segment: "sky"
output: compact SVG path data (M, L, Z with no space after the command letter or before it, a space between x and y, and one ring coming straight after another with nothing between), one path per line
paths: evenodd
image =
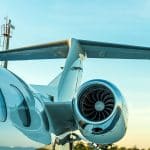
M80 39L124 44L144 46L150 46L150 0L145 0L140 1L134 0L128 0L124 1L116 0L111 1L101 0L96 0L90 1L84 0L80 1L78 0L74 1L64 0L12 0L14 1L6 0L0 0L0 24L4 24L4 17L6 16L10 17L14 26L15 26L10 43L10 48L13 48L61 40L68 39L72 37ZM92 79L105 79L115 84L123 94L127 102L129 110L129 117L127 133L123 139L117 143L121 146L127 146L127 147L136 145L142 148L150 147L149 138L150 140L150 100L150 61L146 60L122 60L100 59L86 59L84 65L83 82ZM64 66L65 60L37 60L39 61L9 62L8 68L14 72L27 82L29 83L42 84L47 84L61 71L60 67ZM39 146L41 145L28 139L12 126L10 120L5 123L0 123L0 145L13 146L21 146L25 144L28 146ZM9 136L11 140L7 140Z

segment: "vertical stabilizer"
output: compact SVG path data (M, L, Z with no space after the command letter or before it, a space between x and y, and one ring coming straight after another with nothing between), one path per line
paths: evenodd
M81 47L79 42L75 39L71 39L70 42L69 48L69 52L67 57L64 69L62 73L58 87L58 100L61 101L65 101L72 100L73 97L77 89L80 84L82 76L83 66L83 61L85 57L85 53Z

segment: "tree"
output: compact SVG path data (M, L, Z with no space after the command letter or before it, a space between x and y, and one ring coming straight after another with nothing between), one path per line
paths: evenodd
M38 150L49 150L46 148L37 148L39 149L35 149Z
M77 142L74 147L74 150L89 150L87 146L88 145L86 145L82 142Z

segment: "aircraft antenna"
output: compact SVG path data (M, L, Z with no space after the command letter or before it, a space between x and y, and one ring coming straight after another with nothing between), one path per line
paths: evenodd
M10 39L12 36L12 30L15 29L15 25L14 27L11 23L11 19L8 19L8 17L5 17L4 20L5 20L5 24L1 25L1 29L2 43L2 49L3 51L7 51L9 49ZM3 61L1 65L5 68L7 68L8 64L8 61Z

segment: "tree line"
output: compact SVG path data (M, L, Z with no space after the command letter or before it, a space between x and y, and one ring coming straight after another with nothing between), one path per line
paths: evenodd
M97 147L89 143L84 143L86 142L78 141L80 142L76 142L74 145L74 146L73 150L101 150L101 147ZM120 147L116 145L111 145L113 146L109 146L106 148L103 149L112 150L150 150L150 148L146 149L141 149L135 146L130 148L124 147ZM39 148L36 150L52 150L51 146L47 146L43 148Z

